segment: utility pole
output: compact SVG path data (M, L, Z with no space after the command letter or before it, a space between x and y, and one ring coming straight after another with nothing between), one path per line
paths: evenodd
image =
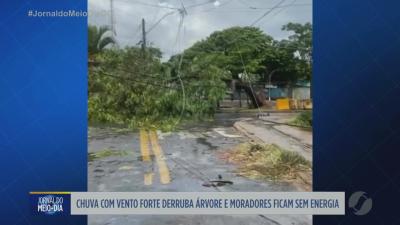
M146 57L147 59L146 52L146 35L145 20L146 19L142 18L142 37L141 46L142 50L143 70L143 76L146 76L147 66Z
M146 47L146 31L145 24L145 20L146 19L142 18L142 47L143 55L145 55Z
M277 70L278 69L274 69L273 72L272 70L268 76L268 101L271 101L271 89L272 85L271 80L272 76Z

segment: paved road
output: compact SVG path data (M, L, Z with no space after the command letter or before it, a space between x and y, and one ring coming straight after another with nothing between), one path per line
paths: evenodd
M94 128L90 129L89 148L90 153L112 152L111 156L102 156L89 162L89 191L223 191L295 191L294 187L284 183L268 183L258 182L234 175L234 166L218 159L218 153L234 146L247 140L231 126L242 117L247 117L252 115L230 114L218 114L215 122L210 122L190 125L176 132L168 133L141 130L136 132L123 132L107 129ZM89 225L126 225L151 225L160 224L182 225L201 224L212 225L227 224L231 225L248 224L312 224L310 216L259 216L229 215L207 216L201 215L179 216L147 216L141 215L119 216L105 216L89 216ZM222 176L224 180L230 180L234 184L216 188L205 185L211 180L217 179L218 175Z

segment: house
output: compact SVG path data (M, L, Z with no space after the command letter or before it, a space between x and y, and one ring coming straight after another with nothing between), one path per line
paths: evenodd
M266 95L271 97L271 99L287 98L296 99L300 100L311 99L311 85L310 81L299 81L295 83L296 84L281 86L268 86L268 88L266 88ZM270 95L268 95L268 91L270 91Z

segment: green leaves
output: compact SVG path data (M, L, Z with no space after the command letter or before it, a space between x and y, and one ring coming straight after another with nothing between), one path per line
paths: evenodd
M272 81L294 81L301 78L309 78L311 74L311 25L289 24L282 28L292 33L288 40L276 41L270 36L263 33L259 28L251 27L235 27L215 32L204 40L198 42L184 51L181 65L181 55L175 55L166 63L161 62L162 55L160 49L149 47L144 51L138 47L128 47L124 49L110 49L104 47L113 42L111 37L107 36L107 28L89 26L89 54L96 63L89 67L89 121L94 122L104 122L122 124L132 127L143 127L155 129L174 129L180 120L201 119L207 119L215 113L219 101L225 97L228 83L233 79L239 79L240 74L243 83L262 81L268 81L268 75L275 70Z
M262 81L267 82L268 74L275 70L273 81L288 82L292 82L298 79L309 79L311 76L311 24L298 24L290 23L281 28L292 33L287 40L276 41L270 36L262 32L259 28L251 27L234 27L215 32L204 40L197 42L191 47L184 52L183 68L196 66L198 59L204 57L212 57L216 59L208 63L230 73L230 79L238 79L240 74L246 72L253 75L256 81ZM176 62L179 57L171 57L170 63L176 67Z
M185 51L185 57L187 61L204 54L218 56L218 60L215 60L212 64L222 69L228 70L231 74L233 78L237 77L240 73L244 72L244 67L248 73L254 73L259 70L264 68L263 64L260 63L264 60L264 55L272 42L272 37L264 34L260 29L252 27L233 27L225 30L214 32L205 40L195 43L194 46Z
M168 64L162 64L160 60L161 55L158 49L149 48L144 54L140 48L132 47L120 50L105 50L96 56L99 65L89 69L89 121L94 122L101 122L121 124L133 127L140 127L169 130L177 126L180 120L193 119L201 119L208 116L214 112L219 99L223 98L225 91L225 85L221 78L228 77L225 71L208 64L216 58L209 56L205 56L197 59L198 61L181 73L184 88L182 88L179 78L171 75Z
M312 25L309 23L304 24L292 23L288 23L287 25L283 26L282 30L288 31L292 33L289 37L289 41L282 43L286 48L290 49L291 53L296 55L294 60L295 68L295 72L297 72L299 78L304 79L311 80L312 60Z

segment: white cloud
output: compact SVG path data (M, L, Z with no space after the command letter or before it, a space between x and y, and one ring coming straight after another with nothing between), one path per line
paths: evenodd
M221 30L233 26L245 26L250 24L281 0L183 0L187 13L185 17L185 33L183 43L184 48L190 47L194 43L199 40L203 39L216 30ZM141 35L140 24L143 17L146 21L147 30L166 13L176 10L168 8L181 8L181 0L114 0L114 9L115 26L117 34L117 40L121 46L134 45L140 41ZM281 27L289 22L298 22L300 23L311 22L312 18L312 0L297 0L293 7L282 8L276 9L257 24L263 31L277 39L287 38L288 32L281 31ZM147 35L148 42L159 48L163 51L165 59L177 51L176 40L180 16L178 12L167 16ZM110 0L89 0L89 23L97 25L110 25ZM286 0L282 5L289 5L294 1L290 0Z

